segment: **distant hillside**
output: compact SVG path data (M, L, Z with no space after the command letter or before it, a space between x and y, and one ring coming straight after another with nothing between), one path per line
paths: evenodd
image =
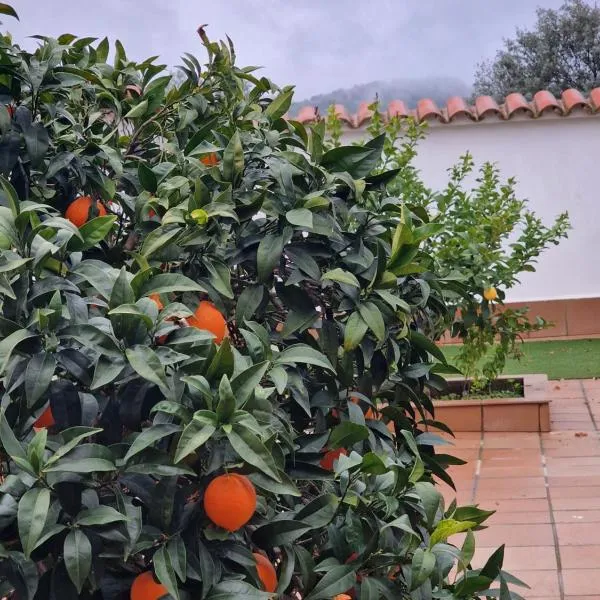
M293 102L291 109L292 114L298 111L299 107L307 105L318 106L322 115L328 106L335 103L342 104L351 112L355 112L361 102L374 100L377 94L381 103L385 107L392 100L396 99L403 100L409 108L414 108L418 100L425 97L433 99L437 104L444 104L449 97L457 95L467 98L471 95L472 89L460 79L439 77L440 78L416 79L397 79L385 81L374 81L369 83L356 85L350 88L335 90L331 92L317 95L302 101Z

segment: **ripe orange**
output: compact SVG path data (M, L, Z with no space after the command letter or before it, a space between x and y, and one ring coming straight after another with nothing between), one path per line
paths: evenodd
M491 287L485 289L483 293L484 298L488 301L493 301L497 299L498 295L497 291L495 287L491 286Z
M207 516L214 524L231 532L237 531L251 519L256 509L257 500L256 491L252 483L246 476L233 473L218 476L212 480L206 489L204 497L204 508Z
M148 297L156 304L159 311L163 310L164 306L160 298L159 294L152 294Z
M252 553L256 560L256 566L259 578L266 592L272 593L276 591L278 582L276 571L274 567L267 557L258 553Z
M335 600L352 600L352 598L350 595L346 594L338 594L332 599Z
M227 323L223 315L217 309L213 303L209 301L201 301L194 314L188 318L188 325L211 332L215 335L215 343L220 344L223 340L227 332Z
M64 216L76 226L81 227L89 220L93 199L89 196L81 196L73 201L68 207ZM95 207L97 212L97 216L106 216L106 210L100 201L96 201Z
M155 581L154 576L152 571L147 571L138 575L135 579L130 590L130 600L157 600L168 594L167 588L163 585Z
M209 166L214 166L218 165L219 161L217 156L214 152L200 158L200 160L204 165Z
M347 456L347 451L343 448L339 448L334 450L330 450L326 452L320 462L320 466L324 469L331 471L333 471L334 466L334 462L342 455Z
M34 430L51 427L55 425L55 422L50 405L48 406L35 422L34 425Z

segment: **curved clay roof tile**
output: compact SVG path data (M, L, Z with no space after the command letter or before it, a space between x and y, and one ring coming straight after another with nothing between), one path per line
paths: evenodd
M428 98L425 98L418 101L416 111L419 121L425 120L429 118L436 118L443 122L444 122L444 118L442 113L437 106L434 101Z
M532 117L534 115L534 111L522 94L518 93L512 93L506 96L504 105L507 118L510 118L514 113L518 111L522 111L529 112Z
M589 95L590 103L592 107L594 112L598 111L600 108L600 88L596 88L592 89L589 93Z
M352 118L346 110L344 106L340 104L335 104L334 107L335 113L338 118L346 123L351 127L354 127L354 122Z
M357 113L355 116L355 126L359 127L373 116L373 110L369 109L370 103L366 102L362 102L359 106Z
M389 117L396 117L394 116L403 117L409 117L409 112L404 102L400 100L392 100L388 106L388 113Z
M559 103L555 97L550 91L546 90L541 90L536 93L533 98L533 103L537 111L538 115L540 115L545 111L549 110L559 112L557 113L563 114L563 111Z
M456 116L463 115L468 117L471 119L475 119L471 108L467 104L463 98L458 96L455 96L448 99L446 103L446 108L449 121L452 121Z
M486 116L490 113L501 115L501 110L499 106L495 100L490 96L485 95L476 97L475 102L475 109L476 115L480 120Z
M296 119L294 119L302 123L306 123L313 122L317 120L317 112L316 107L310 106L305 106L300 109Z
M574 108L578 107L585 108L589 108L589 103L579 90L571 88L570 89L564 90L561 95L562 100L565 110L566 114L569 114Z

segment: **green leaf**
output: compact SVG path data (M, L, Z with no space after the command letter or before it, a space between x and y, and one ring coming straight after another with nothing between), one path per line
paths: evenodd
M339 498L333 494L323 494L315 498L301 508L296 514L296 519L305 523L313 528L322 528L327 526L333 519L338 509L340 502Z
M69 532L64 541L63 554L66 568L70 578L76 588L78 593L81 594L83 586L90 572L92 560L92 546L87 536L79 529L74 529Z
M310 593L306 596L306 600L329 600L337 595L345 592L355 585L356 575L353 567L349 565L339 565L331 568L315 586Z
M152 445L156 442L181 430L181 426L174 424L165 423L163 424L155 424L143 430L135 439L123 459L126 462L136 455Z
M10 181L0 175L0 185L8 202L10 208L13 216L15 219L20 213L20 203L18 195L15 189ZM8 5L0 3L0 7ZM0 9L0 13L2 12Z
M152 277L144 282L141 289L141 296L148 296L154 294L164 294L174 292L206 292L205 288L191 279L179 273L163 273Z
M267 235L260 241L257 252L257 272L259 281L263 282L267 282L272 278L274 269L279 263L283 251L284 243L283 235Z
M138 177L143 189L155 194L157 190L158 184L156 176L150 167L141 161L138 166Z
M10 5L4 3L0 3L0 14L4 14L10 16L11 16L19 20L18 14L16 12Z
M345 327L344 336L344 350L348 352L356 348L362 341L369 327L358 311L354 311L349 317Z
M136 299L135 294L130 282L130 278L125 267L122 267L112 289L109 302L109 308L112 309L124 304L133 304Z
M140 376L149 381L158 385L161 390L168 390L168 384L164 368L159 358L153 350L147 346L142 345L138 345L126 350L126 356L131 366Z
M147 329L151 328L153 324L152 318L144 312L135 304L125 304L115 307L107 313L109 316L132 317L139 319L143 322ZM125 319L123 323L130 323L133 319L129 321ZM118 330L116 326L114 328Z
M82 241L75 237L71 238L69 245L69 249L73 251L83 251L92 248L105 239L112 229L117 218L116 215L107 215L103 216L98 216L88 221L78 229L83 240Z
M383 134L373 139L363 146L341 146L328 151L321 157L321 164L327 168L334 172L347 172L355 179L360 179L368 175L376 166L379 163L384 142L386 136Z
M180 234L181 230L180 225L165 225L155 229L145 237L140 251L142 255L148 258L149 257L171 243L176 236Z
M66 327L59 332L59 337L69 337L75 339L84 346L100 354L103 354L111 358L119 359L122 357L122 353L114 339L93 325L87 324L80 324Z
M497 578L501 571L504 559L504 550L506 546L502 545L494 551L480 572L480 576L491 578L489 579L493 580Z
M179 600L180 597L177 582L177 578L168 553L164 545L158 549L153 558L154 569L158 579L167 589L169 593L175 600Z
M394 528L399 529L409 534L418 538L419 536L414 530L411 525L410 518L405 514L384 525L381 529L382 533L386 528Z
M436 560L435 556L431 551L420 548L416 549L412 559L411 574L411 591L416 589L424 583L430 576L435 568Z
M219 385L219 401L216 409L217 419L219 423L229 423L236 409L236 402L230 382L226 375L223 375Z
M127 520L126 516L112 507L104 505L100 505L95 508L83 510L77 516L74 521L79 526L91 526L104 525Z
M293 97L294 91L293 89L288 89L279 94L276 98L272 100L265 110L265 114L273 120L277 120L286 114L290 108Z
M124 359L120 357L119 359L111 358L104 356L100 356L96 364L93 379L89 389L94 390L113 382L121 373L125 367L126 364Z
M334 427L329 438L328 447L332 449L341 448L347 448L360 441L367 439L369 436L369 430L366 426L357 424L350 421L344 421L344 422Z
M216 425L193 419L185 428L180 438L175 454L174 462L177 463L200 447L210 439L216 430Z
M419 348L426 351L434 357L441 361L443 364L447 364L447 361L444 355L442 350L432 341L424 335L416 331L412 330L410 332L410 339L413 344Z
M432 533L430 538L429 547L431 548L436 544L440 542L444 542L451 536L471 529L477 526L476 522L464 521L457 521L453 519L443 519L437 524L435 529Z
M237 130L230 140L223 154L223 176L224 180L230 182L235 186L240 180L243 174L244 168L244 152L239 133Z
M18 524L19 535L24 554L28 559L43 531L50 504L50 490L46 488L32 488L26 492L19 501L17 518Z
M358 306L360 315L380 342L385 339L385 324L380 310L373 302L366 302Z
M236 424L230 431L226 432L227 437L234 451L246 462L254 466L270 477L278 481L282 480L278 474L276 465L272 454L255 434L245 427Z
M354 286L355 287L360 288L360 284L356 277L350 272L340 268L336 268L323 274L321 278L323 280L329 280Z
M25 450L13 432L6 418L4 411L0 412L0 440L5 450L13 460L16 458L26 461L27 457Z
M49 468L44 467L43 471L47 473L54 472L67 472L80 473L103 472L110 472L116 469L114 463L106 459L90 457L91 458L71 458L67 456L59 461L57 464Z
M268 600L273 598L273 594L261 591L252 585L240 580L225 580L214 585L205 600Z
M258 546L265 549L269 549L275 546L280 546L293 543L312 528L308 525L298 520L276 520L268 523L257 528L252 534L252 541Z
M30 408L39 400L46 391L54 374L56 363L54 356L48 352L43 352L33 356L27 366L25 378L25 392L27 400L27 406Z
M309 209L303 208L290 210L286 214L286 218L289 223L295 226L305 229L313 229L313 214Z
M142 100L123 116L127 119L132 119L142 117L148 112L148 107L149 105L148 100Z
M332 365L322 353L305 344L295 344L287 348L278 354L274 361L274 365L303 363L304 364L309 364L323 368L331 372L334 372Z
M260 383L264 376L270 364L268 360L251 366L237 375L231 382L231 386L236 403L236 407L242 407L252 396L256 388Z
M4 373L7 364L15 348L21 343L26 340L37 336L36 334L25 329L20 329L5 337L0 343L0 374Z
M23 137L27 148L27 152L31 161L32 166L36 167L40 165L50 145L50 138L47 130L43 123L39 122L36 122L31 125L22 128Z
M77 446L81 441L87 437L94 435L103 431L103 428L79 427L73 427L62 431L63 438L68 441L53 452L52 456L51 456L43 467L49 467Z

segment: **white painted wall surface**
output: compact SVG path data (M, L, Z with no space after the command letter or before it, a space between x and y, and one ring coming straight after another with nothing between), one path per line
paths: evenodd
M524 301L592 297L600 297L600 116L582 115L563 117L547 115L535 120L527 117L514 118L507 122L492 120L476 123L431 124L426 139L422 141L415 165L421 170L425 183L434 189L442 189L447 181L447 171L466 150L470 151L477 166L486 161L496 162L500 168L502 178L516 177L518 197L528 199L529 205L546 223L550 223L554 216L565 210L569 212L572 228L567 239L547 250L539 259L536 273L523 273L520 286L510 289L507 295L508 301ZM361 131L346 131L344 138L347 144L366 135Z

